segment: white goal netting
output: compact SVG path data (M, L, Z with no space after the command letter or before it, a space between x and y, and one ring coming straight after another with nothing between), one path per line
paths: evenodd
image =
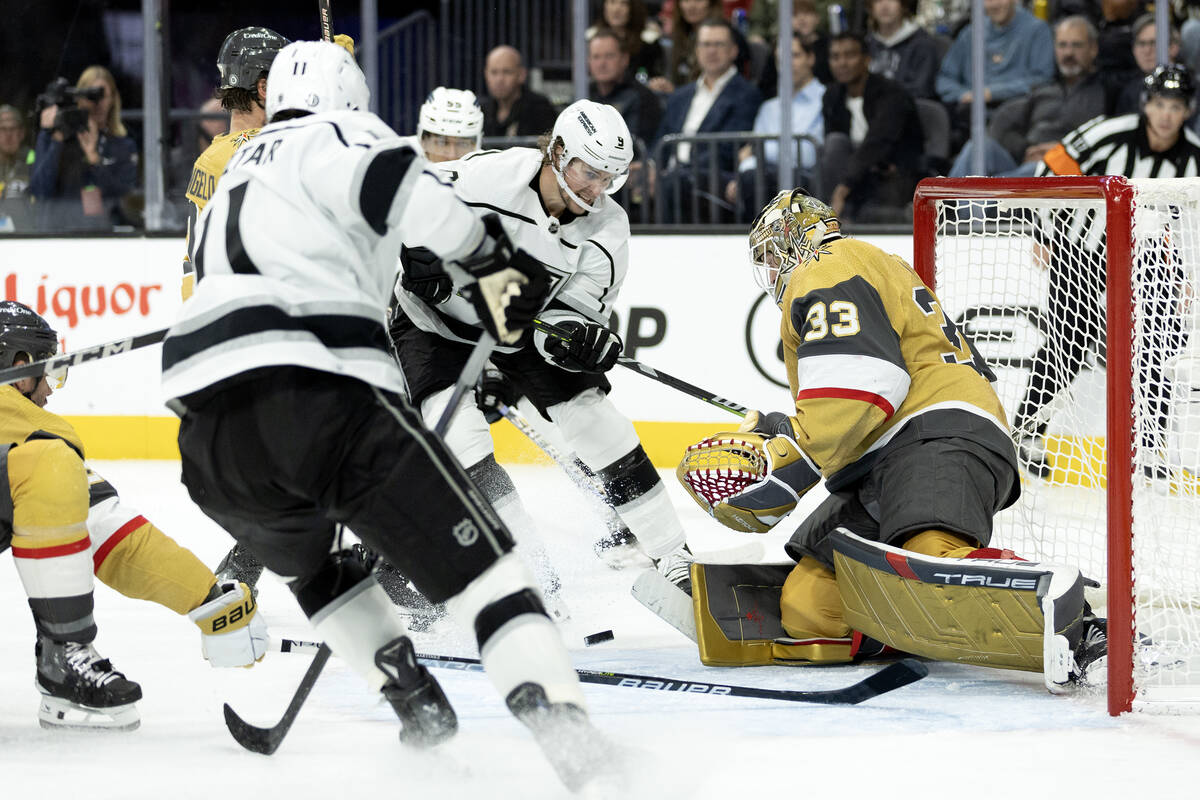
M932 281L943 305L997 373L997 390L1008 412L1022 467L1022 498L998 518L995 543L1033 559L1075 564L1101 584L1109 584L1110 503L1116 503L1112 536L1132 553L1133 596L1113 600L1130 606L1138 639L1131 668L1138 705L1162 700L1174 709L1200 708L1200 671L1200 180L1133 181L1132 250L1107 246L1105 200L1015 196L1021 192L996 190L989 198L985 180L965 198L936 201ZM1127 336L1111 330L1107 320L1106 270L1118 281L1111 298L1129 321ZM1109 485L1105 472L1110 451L1122 446L1132 455L1131 469ZM1119 411L1116 441L1107 428L1109 399L1124 397L1133 413ZM1109 374L1108 363L1128 365L1131 381ZM1103 592L1088 593L1096 606L1106 604ZM1132 523L1121 525L1125 507Z

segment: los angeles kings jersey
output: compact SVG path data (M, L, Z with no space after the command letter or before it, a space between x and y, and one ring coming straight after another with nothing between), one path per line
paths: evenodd
M313 115L269 125L234 155L198 222L195 264L199 279L195 293L168 334L163 346L163 390L167 399L183 397L247 370L276 365L295 365L351 376L392 391L404 391L403 377L390 352L383 318L395 279L401 240L429 248L447 260L459 259L485 245L482 222L418 154L373 113L345 111Z
M784 295L781 333L789 381L795 402L794 426L798 442L834 490L866 472L880 451L902 432L917 438L964 437L1001 451L1010 450L1005 413L990 383L990 370L940 306L937 298L905 261L865 242L842 238L821 246L813 258L792 272Z
M575 215L566 210L560 219L547 214L537 187L543 157L540 151L527 148L514 148L503 151L479 151L457 160L436 164L437 170L453 184L458 195L481 214L497 213L512 243L545 265L552 283L550 308L569 309L595 322L606 325L628 269L629 222L624 209L607 197L598 211ZM449 300L435 308L397 286L397 303L419 329L457 341L474 342L482 329L476 311L457 286Z

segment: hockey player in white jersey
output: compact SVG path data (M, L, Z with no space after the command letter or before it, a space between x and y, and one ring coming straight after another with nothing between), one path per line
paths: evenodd
M432 164L458 159L480 148L483 128L483 114L474 92L438 86L429 94L419 110L416 135L407 138Z
M566 342L536 329L530 341L498 348L490 360L557 430L573 452L600 478L618 514L662 572L681 587L690 588L685 534L664 487L629 421L608 398L610 384L603 374L615 365L623 344L607 323L628 268L629 223L625 212L609 196L624 184L633 151L628 128L615 108L582 99L564 109L540 147L479 152L439 165L439 171L454 183L457 193L473 207L498 211L508 236L550 271L553 297L539 318L571 332ZM439 267L438 260L407 241L391 334L414 401L428 422L434 420L448 400L456 377L481 332L478 313ZM471 400L463 398L445 441L499 510L520 507L508 474L497 464L487 420Z
M401 740L429 746L455 733L457 719L438 683L415 659L412 643L384 591L357 559L337 549L337 526L345 523L368 545L396 564L432 599L448 601L453 616L475 631L483 665L512 712L529 727L564 781L573 789L587 782L607 758L608 745L588 721L577 676L502 523L451 455L401 397L405 381L388 349L384 320L401 239L431 248L458 277L485 327L501 342L516 342L547 294L545 272L530 258L512 249L498 226L490 228L429 170L427 162L368 111L366 80L345 49L324 42L296 42L281 50L268 76L268 126L233 158L197 225L197 289L163 344L163 389L179 416L183 480L198 506L283 577L324 642L389 700L402 722Z

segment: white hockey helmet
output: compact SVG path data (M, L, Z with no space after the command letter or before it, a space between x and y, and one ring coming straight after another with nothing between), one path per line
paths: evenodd
M266 112L268 121L283 110L296 110L315 113L339 110L368 110L370 96L365 77L347 50L338 45L323 41L296 41L284 47L275 58L268 74Z
M633 159L633 141L624 119L615 107L588 100L579 100L566 107L558 116L553 129L548 148L551 166L560 187L579 205L589 211L597 210L599 202L591 205L578 196L567 184L565 176L572 159L578 159L594 170L613 176L611 182L605 187L604 193L613 194L623 186L628 176L629 166ZM561 143L562 149L558 159L554 159L554 148Z
M430 93L420 108L417 129L418 136L428 133L458 138L474 139L476 148L480 145L483 128L483 114L475 94L469 90L453 89L439 86Z

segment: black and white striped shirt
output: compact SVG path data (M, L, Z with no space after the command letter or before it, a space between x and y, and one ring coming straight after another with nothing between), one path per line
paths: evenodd
M457 198L450 184L436 176L426 161L375 115L365 112L330 112L269 125L233 156L196 226L197 289L164 341L162 387L166 399L181 398L246 371L268 366L295 365L350 376L398 393L405 389L402 374L390 353L385 328L385 312L395 279L401 241L427 247L447 260L456 260L486 245L480 215Z
M1200 176L1200 138L1186 125L1181 129L1179 138L1171 148L1160 152L1151 150L1146 131L1146 121L1141 114L1129 114L1113 117L1097 117L1085 123L1066 135L1061 142L1048 152L1038 166L1036 175L1117 175L1129 178L1179 178ZM1043 214L1054 218L1053 226L1064 237L1064 242L1084 246L1099 253L1104 240L1104 225L1095 222L1104 217L1094 208L1064 208ZM1043 225L1048 225L1049 219L1042 219Z

